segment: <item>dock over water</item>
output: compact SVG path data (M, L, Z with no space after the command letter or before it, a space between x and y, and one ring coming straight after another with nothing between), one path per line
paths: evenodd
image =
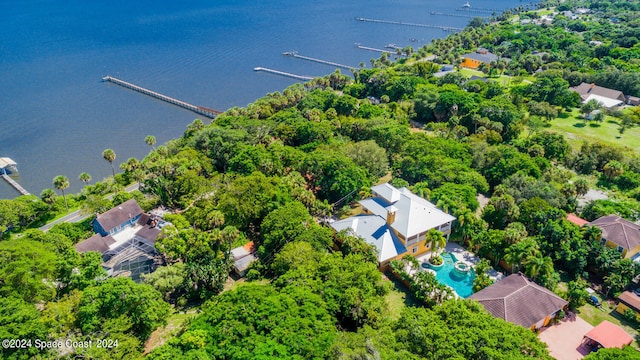
M356 42L356 47L360 49L377 52L389 54L397 54L397 51L392 51L376 48L371 47L363 46L357 43Z
M300 55L295 51L291 51L293 52L284 52L283 55L310 61L319 63L332 66L349 70L353 69L355 67L353 67L346 65L320 59L310 57L306 56Z
M223 112L216 110L191 104L153 91L133 84L111 76L106 76L102 78L103 81L110 82L135 91L183 108L208 117L213 119L214 117Z
M440 29L446 31L450 31L454 32L464 30L461 28L446 26L442 26L426 24L414 23L399 21L394 21L378 19L374 19L359 17L357 17L356 20L363 22L379 23L386 24L399 25L419 27L427 28Z
M272 69L263 67L256 67L255 66L254 71L259 72L261 72L260 71L274 74L292 78L299 80L307 81L313 79L313 77L294 74L282 71Z
M8 175L6 173L2 173L1 175L4 180L6 181L19 192L23 195L30 195L30 193L14 180Z

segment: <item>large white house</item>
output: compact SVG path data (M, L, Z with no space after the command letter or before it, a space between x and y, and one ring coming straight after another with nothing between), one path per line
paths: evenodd
M407 254L418 256L428 251L428 246L425 242L426 233L431 229L436 229L444 233L448 240L451 230L451 224L456 218L438 209L432 203L414 194L406 188L398 189L386 183L372 187L373 197L359 202L363 209L362 214L338 221L330 225L337 231L347 230L352 234L360 237L377 248L379 262L383 264Z

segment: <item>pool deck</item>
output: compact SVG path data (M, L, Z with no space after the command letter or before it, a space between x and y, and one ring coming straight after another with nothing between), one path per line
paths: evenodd
M449 252L454 254L455 258L473 267L478 263L481 259L474 254L466 250L462 247L456 243L452 242L448 242L443 252ZM505 277L504 273L499 272L492 268L491 268L489 272L490 277L495 281L499 281ZM421 263L426 262L431 255L431 252L428 252L416 259Z

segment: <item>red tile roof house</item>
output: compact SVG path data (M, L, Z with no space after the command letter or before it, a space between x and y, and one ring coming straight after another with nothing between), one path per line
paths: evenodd
M520 273L515 273L474 294L468 298L478 301L493 316L530 329L538 329L549 324L550 320L556 316L557 312L563 309L568 305L567 301L559 297L551 291L535 283Z
M570 222L576 225L581 227L589 223L587 220L581 218L575 214L571 213L568 213L566 219Z
M152 272L158 263L158 254L155 248L155 242L162 228L166 224L161 218L145 213L133 198L102 214L98 214L92 223L96 235L78 243L74 247L80 253L92 251L101 253L104 261L102 265L110 276L129 275L135 280L139 280L141 274Z
M583 344L591 348L621 348L632 343L633 337L627 333L620 327L606 320L605 320L598 325L586 334L584 335Z

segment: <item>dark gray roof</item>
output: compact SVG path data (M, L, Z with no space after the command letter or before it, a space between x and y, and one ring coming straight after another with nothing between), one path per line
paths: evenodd
M485 63L489 63L500 58L498 55L491 53L487 51L483 51L482 53L478 52L475 52L462 55L463 58L471 59L480 61ZM505 58L503 59L507 60L509 59Z
M591 222L590 225L596 226L602 229L602 237L609 241L621 246L625 249L630 250L640 245L640 226L637 225L617 215L608 215L597 219Z
M157 227L154 227L150 225L144 225L141 229L137 231L135 235L148 241L149 243L154 244L161 230Z
M621 91L598 86L594 84L584 83L584 82L579 85L575 87L569 89L579 93L583 100L587 98L591 94L600 96L612 99L616 99L624 101L625 99L624 95Z
M131 199L113 208L102 214L97 214L96 220L102 227L107 232L119 225L138 215L142 213L143 211L137 203L135 199Z
M110 236L106 236L104 237L99 234L95 234L95 235L83 241L78 243L74 246L76 250L80 253L92 251L96 251L102 253L109 249L109 246L115 243L115 240Z
M545 318L546 316L556 312L568 304L567 301L559 297L549 290L536 284L524 276L522 273L513 274L474 294L468 298L479 301L485 308L490 313L495 317L529 328Z

